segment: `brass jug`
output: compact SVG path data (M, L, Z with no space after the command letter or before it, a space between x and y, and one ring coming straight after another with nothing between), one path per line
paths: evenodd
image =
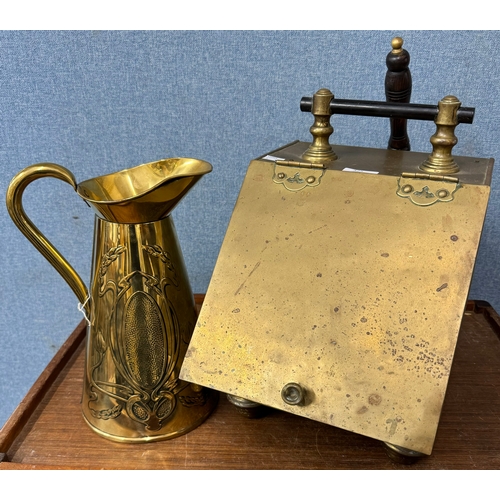
M212 170L210 163L190 158L170 158L77 183L72 173L60 165L46 163L29 166L14 177L7 190L7 208L17 227L48 260L69 284L83 306L88 322L82 410L85 421L101 436L120 442L147 442L173 438L188 432L203 422L217 404L218 392L179 380L178 375L197 317L193 296L170 212L201 177ZM76 272L26 215L22 205L22 195L27 185L40 177L54 177L69 183L96 213L90 292Z

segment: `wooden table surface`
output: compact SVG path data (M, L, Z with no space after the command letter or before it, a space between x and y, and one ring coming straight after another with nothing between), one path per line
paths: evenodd
M172 440L146 444L124 444L111 442L100 437L88 428L81 417L80 400L83 382L85 325L83 321L64 345L0 432L0 469L311 469L500 469L500 318L488 304L483 302L469 302L462 326L433 453L411 465L403 465L390 460L379 441L273 409L261 419L248 419L238 413L222 394L217 408L206 422L188 434Z

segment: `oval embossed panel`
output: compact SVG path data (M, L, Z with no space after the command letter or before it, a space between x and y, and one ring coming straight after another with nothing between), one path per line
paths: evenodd
M124 318L124 339L126 363L130 373L137 383L146 389L152 389L160 382L165 368L167 348L165 330L160 309L150 295L142 291L136 291L130 298L126 304Z

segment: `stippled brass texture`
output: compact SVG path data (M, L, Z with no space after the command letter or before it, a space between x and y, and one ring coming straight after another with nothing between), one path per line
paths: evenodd
M88 320L86 364L82 402L83 417L92 429L102 436L118 442L146 442L172 438L187 433L205 420L216 405L219 396L214 391L179 380L178 375L196 320L194 301L170 212L201 176L211 171L211 165L200 160L176 158L163 160L87 181L77 185L71 173L63 167L53 164L35 165L20 172L12 181L7 196L7 203L11 216L21 230L44 255L73 288L83 306ZM22 193L29 183L43 176L55 177L70 183L96 212L90 291L67 262L26 216L22 207Z
M419 205L397 194L402 173L417 173L427 154L342 146L334 146L339 159L328 164L318 186L294 192L273 181L275 162L258 158L250 163L179 378L191 381L269 406L352 431L419 453L430 454L434 442L487 205L493 160L461 157L460 186L451 202ZM308 145L299 141L272 153L273 157L298 161ZM303 404L291 405L283 400L282 391L289 382L299 385L306 396ZM427 179L428 190L432 192L434 180ZM310 169L303 169L303 176L309 175ZM408 178L408 183L424 180Z

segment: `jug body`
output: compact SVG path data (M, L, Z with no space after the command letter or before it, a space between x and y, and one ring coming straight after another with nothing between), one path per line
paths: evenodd
M96 215L90 299L90 323L87 334L87 355L82 404L84 419L96 432L112 440L126 442L152 441L171 438L187 433L207 418L217 402L217 392L179 380L178 376L197 317L193 296L171 216L154 222L138 224L123 224L105 221Z

